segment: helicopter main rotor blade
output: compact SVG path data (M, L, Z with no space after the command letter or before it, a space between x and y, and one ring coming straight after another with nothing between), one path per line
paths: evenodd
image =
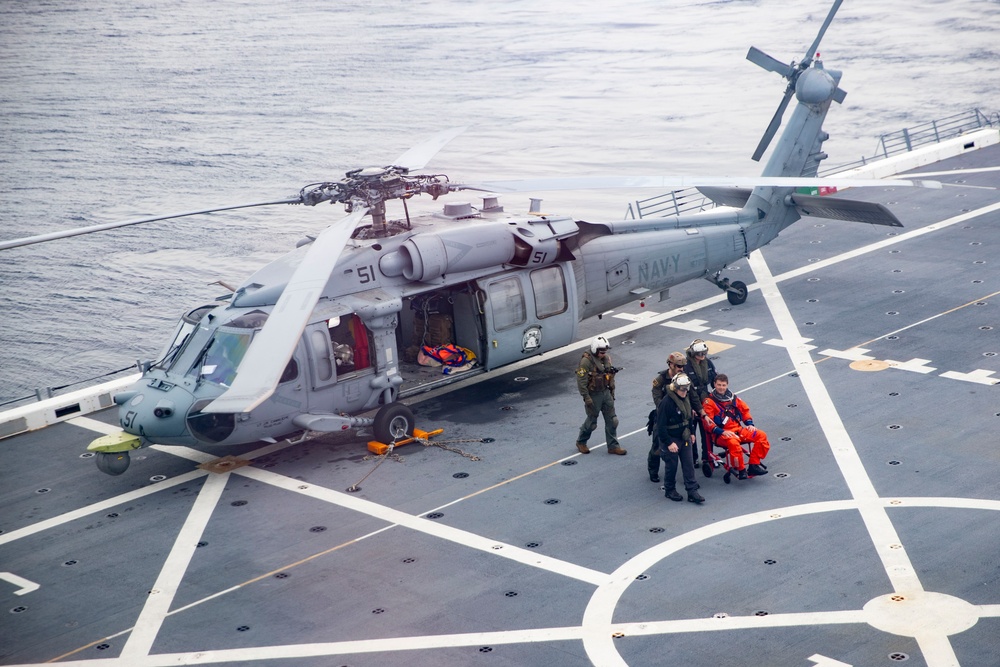
M221 207L139 218L123 221L105 223L16 239L0 242L0 250L8 249L65 238L113 229L121 227L177 218L245 208L282 204L294 204L301 203L300 198L288 199L233 205Z
M411 148L400 156L392 164L396 166L405 167L410 170L418 170L423 168L443 147L460 134L466 131L467 127L458 127L438 133L426 141Z
M201 411L208 413L248 413L271 396L309 320L335 265L357 224L368 212L368 208L359 205L351 214L330 226L318 235L290 279L260 332L256 334L241 362L231 387Z
M814 41L807 52L806 56L800 65L801 70L809 66L815 56L821 41L832 22L836 13L844 0L836 0L830 10Z
M474 190L499 193L597 189L628 189L649 188L672 189L705 186L738 187L770 186L775 187L816 187L820 186L844 188L855 187L886 187L897 186L941 189L941 181L904 179L868 179L825 177L821 178L801 177L764 177L760 176L726 177L638 176L598 176L541 178L535 179L494 181L472 184L451 184L451 190Z

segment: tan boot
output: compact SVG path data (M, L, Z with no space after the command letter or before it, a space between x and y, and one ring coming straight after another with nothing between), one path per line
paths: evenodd
M625 455L628 453L625 449L618 447L609 447L607 450L608 454L619 455Z
M590 450L586 444L582 442L576 442L576 446L580 453L585 454L589 454Z

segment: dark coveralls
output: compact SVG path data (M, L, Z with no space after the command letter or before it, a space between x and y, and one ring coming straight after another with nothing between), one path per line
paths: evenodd
M655 417L653 417L654 425L652 432L652 444L647 457L647 468L651 479L658 476L661 458L661 453L655 425ZM667 370L661 370L653 380L651 391L654 407L658 407L671 381L672 377ZM694 413L699 413L703 408L701 400L696 391L688 391L688 398Z
M656 427L655 434L660 443L661 457L666 465L664 480L665 494L669 496L675 489L677 467L679 459L681 465L685 489L689 494L700 488L695 478L691 440L693 415L688 397L682 398L668 388L657 409ZM678 447L678 453L671 453L666 446L674 442Z
M618 422L614 405L614 375L609 354L605 354L603 360L587 351L583 354L577 373L578 389L585 402L586 418L580 428L577 442L586 444L597 425L598 415L603 414L607 446L609 450L620 448L616 433Z
M699 360L688 350L686 354L688 361L683 370L693 384L689 392L693 410L701 412L704 399L714 390L714 384L717 373L713 362L709 358ZM708 442L702 419L696 419L697 429L700 433L702 459L707 461ZM694 452L694 461L699 459L698 453Z

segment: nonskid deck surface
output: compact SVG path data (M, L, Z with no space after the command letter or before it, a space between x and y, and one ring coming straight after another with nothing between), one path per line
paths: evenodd
M991 665L1000 653L1000 498L995 473L1000 457L991 435L1000 424L1000 298L1000 197L995 190L852 191L851 196L887 203L906 225L902 231L806 218L728 275L752 285L748 303L735 308L705 282L682 285L667 302L637 305L582 324L584 338L601 332L611 338L618 375L619 436L628 456L606 456L599 428L585 457L573 445L583 413L573 374L580 347L499 376L485 377L413 399L420 427L445 429L435 440L451 449L410 445L396 450L399 460L365 460L365 434L318 437L299 445L258 445L213 452L164 447L139 451L126 475L101 475L83 452L95 434L116 427L110 410L2 442L0 660L5 664L84 661L118 665L650 665L683 660L685 665ZM709 340L714 360L772 440L768 476L743 482L698 476L706 504L671 503L645 475L650 382L669 353L695 338ZM992 147L928 167L922 171L983 168L1000 163L1000 148ZM996 171L963 174L967 184L996 185ZM197 467L221 456L234 456L238 465Z

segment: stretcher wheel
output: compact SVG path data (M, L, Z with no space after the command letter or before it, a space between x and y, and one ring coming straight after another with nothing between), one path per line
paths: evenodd
M709 460L705 460L702 464L702 471L705 477L711 478L713 473L713 468L712 464Z
M723 479L725 484L730 484L731 482L731 472L727 471L724 476Z

